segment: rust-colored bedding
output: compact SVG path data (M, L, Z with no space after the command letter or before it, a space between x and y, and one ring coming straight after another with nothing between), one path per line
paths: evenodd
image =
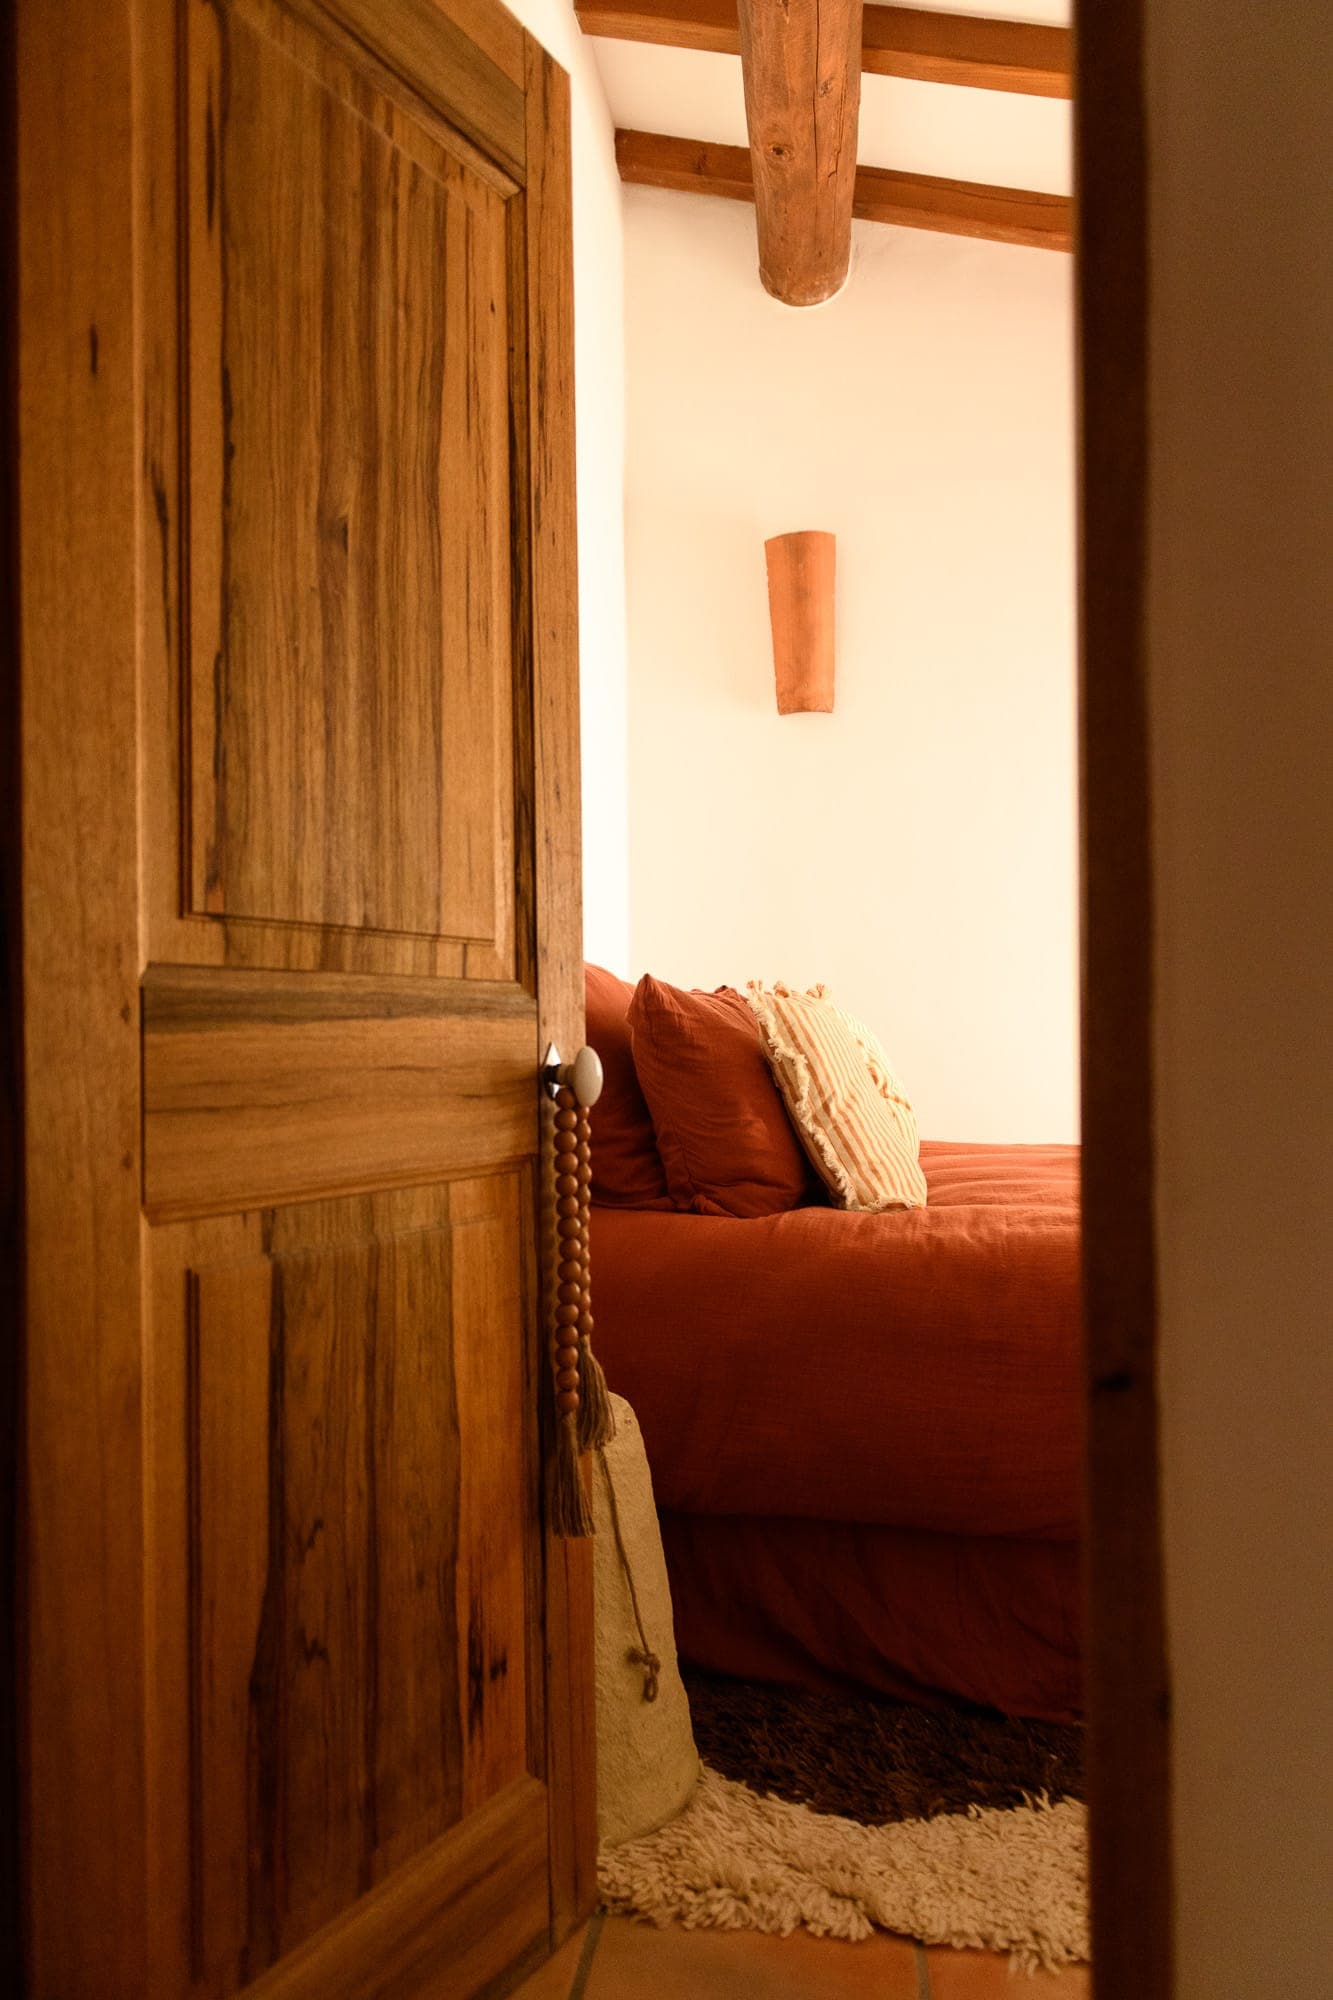
M678 1514L855 1523L957 1536L1071 1542L1079 1530L1081 1393L1079 1352L1077 1148L951 1145L922 1145L930 1199L925 1210L866 1216L812 1206L754 1220L594 1209L592 1231L598 1345L611 1385L633 1403L642 1425L660 1506Z
M1081 1702L1079 1552L1076 1543L927 1535L912 1530L781 1519L716 1518L664 1512L660 1520L671 1583L677 1644L682 1657L699 1666L744 1678L821 1688L855 1686L929 1706L951 1697L1050 1722L1077 1720Z

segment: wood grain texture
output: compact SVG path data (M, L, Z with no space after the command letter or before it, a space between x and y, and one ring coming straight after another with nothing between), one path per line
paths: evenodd
M344 24L362 51L373 55L407 83L412 92L495 161L522 179L526 131L523 79L522 31L506 10L477 0L397 0L387 8L381 0L319 0L319 12Z
M395 2000L416 1995L423 2000L480 2000L512 1990L524 1971L545 1956L548 1919L546 1861L546 1795L542 1786L524 1778L482 1808L336 1921L245 1990L252 2000Z
M17 208L12 198L0 210L0 354L0 520L10 525L0 540L0 1325L12 1331L0 1344L0 1631L17 1632L19 1531L17 1501L21 1399L21 1343L16 1335L21 1322L23 1131L21 1112L21 828L20 824L18 550L13 528L18 518L18 431L16 358L18 353ZM18 1646L10 1641L0 1655L0 1992L21 1990L22 1889L20 1843ZM0 18L0 186L17 186L16 10L8 7Z
M525 411L529 461L532 610L531 640L535 778L531 838L540 1040L572 1053L584 1040L578 730L577 560L573 351L572 194L568 78L534 40L529 42L528 224L524 266L529 332ZM560 1539L545 1537L544 1673L548 1694L545 1725L551 1812L551 1944L558 1945L592 1911L596 1900L596 1767L591 1546ZM545 1283L552 1279L547 1230L542 1229ZM553 1448L549 1392L545 1407L545 1450ZM549 1105L544 1112L544 1147L549 1147Z
M186 69L169 9L155 14L151 0L141 0L146 16L139 42L140 128L136 153L141 295L142 445L139 521L143 589L139 637L143 689L146 956L150 960L497 979L524 976L526 940L465 940L215 917L205 924L186 914L195 901L189 852L182 858L178 831L194 812L179 750L190 719L181 684L189 669L188 621L191 601L218 591L215 536L202 538L191 574L189 510L181 480L194 468L200 496L221 492L221 426L189 422L188 398L180 393L180 349L185 346L186 376L202 374L215 406L221 367L221 331L207 317L209 258L195 245L192 273L197 310L192 320L182 309L178 247L188 207L180 191L208 185L188 164L189 139L207 131L207 91L197 89L193 113L179 120L187 158L177 145L177 71ZM308 48L314 21L323 62L365 70L369 102L392 110L395 147L412 149L418 129L426 135L426 148L445 149L466 172L462 186L513 195L515 180L439 118L427 100L310 0L287 0L287 7L264 10L267 36L282 48ZM523 76L522 32L491 0L441 0L441 10L484 41L499 66ZM504 737L512 696L505 688L497 713L495 756L497 812L507 813L515 766ZM207 10L188 16L181 10L197 60L214 35ZM503 912L512 896L512 873L497 874L495 905ZM377 10L387 36L394 9ZM294 8L301 18L295 27L285 17Z
M1072 246L1073 205L1067 197L864 167L857 170L853 213L859 219L1048 249L1069 250ZM746 149L620 129L615 136L619 176L626 182L746 201L755 199L751 159Z
M317 37L259 0L221 13L193 0L189 18L190 579L191 867L195 910L271 922L479 940L512 951L512 756L509 732L508 512L505 200Z
M379 981L335 974L314 982L304 975L151 967L143 983L144 1200L150 1214L161 1217L417 1181L495 1166L533 1154L538 1140L531 1044L537 1008L523 989L470 982Z
M301 0L127 0L128 26L75 1L54 34L22 0L34 91L23 238L33 274L23 605L41 639L21 661L37 784L22 892L36 910L32 1103L42 1109L32 1338L46 1339L25 1413L36 1503L21 1558L33 1619L26 1734L33 1993L450 1995L504 1990L594 1894L590 1567L544 1545L540 1509L536 1072L542 1007L581 1033L569 129L565 79L490 0L446 0L441 9L523 92L523 134L448 127L411 51L422 9ZM423 584L417 626L380 621L393 639L355 689L341 669L297 704L283 634L310 645L354 622L355 593L317 513L397 444L379 418L419 394L429 413L440 354L439 429L487 505L462 492L451 610L445 555ZM489 737L465 710L443 761L480 807L462 844L398 840L421 816L420 747L399 715L352 730L347 708L414 695L450 657L434 626L473 659L502 634ZM222 731L192 759L194 618L211 601L270 617L244 719L221 703ZM231 782L258 914L197 907L190 834ZM341 365L375 377L375 424L305 401L328 356L313 269L345 276ZM391 930L436 864L447 897L491 897L492 936ZM237 323L226 250L239 242L272 276L268 313L294 346ZM250 535L208 558L207 513L236 481L250 425ZM426 239L405 189L443 216L440 301L425 285ZM258 156L270 142L308 196L301 216ZM294 531L284 503L301 484L317 493L315 531ZM88 100L78 145L61 143L60 117ZM447 451L435 463L442 516L455 499ZM362 572L393 571L378 541ZM292 366L304 340L320 369Z
M247 1844L252 1798L252 1672L263 1615L270 1547L270 1509L283 1498L271 1492L269 1428L272 1361L267 1340L253 1336L269 1326L274 1304L274 1269L265 1257L254 1256L185 1272L184 1349L187 1359L186 1449L181 1490L189 1493L189 1663L188 1668L190 1905L187 1914L191 1974L209 1984L234 1985L251 1947L245 1915L251 1898L252 1856Z
M738 55L740 48L737 0L575 0L575 12L583 34L662 46Z
M834 706L836 537L827 531L801 531L767 539L765 546L778 713L832 712Z
M1083 952L1082 974L1083 1286L1089 1414L1087 1445L1088 1558L1086 1566L1092 1924L1097 1993L1105 2000L1165 2000L1174 1991L1171 1837L1171 1694L1164 1608L1157 1385L1157 1281L1152 1009L1154 935L1144 609L1148 542L1148 202L1141 0L1112 0L1080 10L1075 140L1080 210L1076 281L1080 408L1079 545Z
M941 232L1008 244L1060 251L1072 250L1073 205L1069 197L869 167L857 171L853 213L858 219Z
M1064 27L872 4L865 6L862 66L868 72L922 81L1065 99L1072 94L1072 34Z
M1065 28L873 4L872 0L863 9L861 68L865 72L1025 94L1068 98L1071 93L1071 33ZM576 0L576 13L584 34L718 53L740 53L737 0Z
M466 1670L461 1677L461 1806L472 1811L528 1770L527 1552L535 1543L539 1522L525 1455L529 1428L513 1422L516 1409L536 1413L524 1356L531 1334L523 1283L524 1235L521 1208L532 1200L531 1181L499 1176L460 1184L451 1191L452 1253L450 1313L453 1329L457 1405L466 1412L480 1446L460 1458L458 1558L455 1571L456 1619ZM508 1329L508 1338L496 1339L496 1328Z
M457 1560L461 1412L454 1389L448 1230L318 1248L193 1272L196 1436L199 1754L193 1790L207 1952L198 1969L222 1991L236 1990L301 1943L458 1820L462 1807L460 1653L451 1580Z
M620 128L615 136L617 166L622 182L750 202L754 200L753 170L748 148Z
M174 1796L158 1813L189 1833L156 1920L169 1933L176 1901L184 1906L174 1962L164 1947L157 1991L176 1991L187 1977L209 1996L247 1990L269 1964L282 1976L326 1923L343 1935L347 1969L371 1967L343 1918L435 1844L526 1779L534 1783L545 1851L546 1798L527 1757L527 1576L536 1512L525 1469L537 1435L537 1405L516 1399L530 1339L520 1274L531 1174L515 1174L164 1226L152 1232L154 1493L189 1496L183 1554L156 1574L152 1624L192 1637L162 1656L189 1684L188 1727L165 1702L153 1767ZM547 1934L544 1893L540 1927L517 1940L525 1954ZM463 1958L473 1939L455 1929L451 1949ZM463 1886L436 1878L443 1906Z
M96 1993L110 2000L136 2000L145 1992L147 1903L142 1714L144 1695L137 979L139 970L135 742L135 368L129 134L134 90L134 48L128 11L77 0L57 9L24 0L17 13L19 259L17 277L18 502L20 691L25 1288L21 1562L24 1608L21 1667L27 1979L34 1996ZM79 1922L70 1922L71 1884L78 1883Z
M862 0L789 0L777 7L768 0L739 0L740 53L757 220L760 280L771 295L792 307L817 304L833 296L845 281L849 264L859 111Z

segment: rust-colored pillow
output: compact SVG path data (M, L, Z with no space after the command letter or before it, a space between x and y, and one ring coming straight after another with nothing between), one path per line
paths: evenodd
M595 965L585 965L586 1040L601 1058L604 1074L603 1092L591 1113L592 1199L601 1205L624 1209L674 1209L656 1144L651 1117L637 1078L631 1048L628 1011L634 990L631 984Z
M714 993L684 991L646 975L635 988L629 1019L635 1069L650 1112L668 1189L677 1207L697 1213L751 1218L783 1212L818 1197L820 1185L791 1125L762 1048L755 1016L741 994L726 987Z

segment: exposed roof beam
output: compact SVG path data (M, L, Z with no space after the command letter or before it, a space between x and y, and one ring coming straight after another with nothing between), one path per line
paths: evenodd
M855 177L854 214L861 219L1008 243L1068 251L1072 246L1073 206L1069 197L860 166ZM615 136L620 179L629 183L750 201L755 197L750 157L747 149L621 129Z
M739 0L740 52L757 225L760 280L771 295L793 308L818 304L834 296L844 284L849 266L861 76L858 64L864 0Z
M862 69L872 73L1057 98L1071 97L1071 34L1067 28L932 12L896 6L865 4L862 39ZM737 0L576 0L576 14L586 34L675 47L738 55L740 47Z

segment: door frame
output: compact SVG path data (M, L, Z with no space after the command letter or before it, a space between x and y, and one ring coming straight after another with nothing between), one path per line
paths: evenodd
M1168 2000L1173 1988L1170 1828L1170 1690L1164 1610L1157 1377L1157 1284L1152 1026L1153 918L1145 611L1148 509L1148 228L1144 0L1074 0L1079 542L1083 1261L1087 1433L1085 1614L1094 1986L1100 2000Z
M22 1975L17 1681L17 1443L20 1407L22 1187L18 806L19 788L18 740L17 367L17 197L17 101L15 9L0 8L0 186L7 192L0 204L0 1632L9 1635L0 1649L0 1990L21 1993Z
M141 1228L139 817L136 804L137 645L147 481L134 235L145 219L135 145L139 0L20 0L4 10L3 147L17 167L3 228L19 254L6 260L3 474L8 510L0 578L7 674L0 709L0 769L22 775L0 804L11 984L0 1093L0 1168L14 1167L15 1204L0 1177L5 1282L22 1271L15 1340L0 1359L0 1444L19 1496L3 1526L18 1572L12 1690L0 1677L0 1791L12 1749L23 1854L0 1853L0 1909L35 1992L65 1991L54 1955L73 1893L82 1931L98 1939L100 1990L115 2000L142 1992L151 1914L144 1714L152 1689L145 1539L149 1420L140 1347ZM538 42L525 33L528 132L526 297L530 336L525 451L531 470L529 635L534 788L528 842L537 951L533 1094L546 1041L574 1050L583 1042L571 160L568 77ZM545 1534L543 1582L552 1949L590 1913L597 1892L592 1547ZM93 713L70 753L63 719ZM465 33L477 0L458 0ZM456 0L432 0L447 18Z

